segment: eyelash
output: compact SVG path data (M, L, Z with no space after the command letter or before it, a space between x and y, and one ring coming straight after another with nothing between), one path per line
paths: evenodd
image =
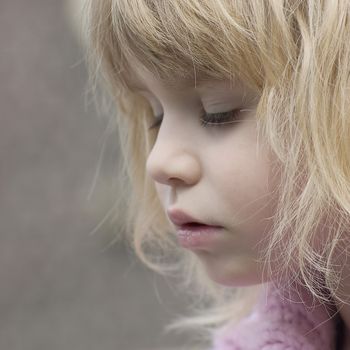
M200 124L204 127L215 127L233 123L238 121L238 116L240 112L247 110L245 109L235 109L230 111L224 112L212 113L208 113L204 112L200 119ZM156 128L160 126L164 115L160 115L162 116L157 117L155 121L149 128L149 130L155 129Z

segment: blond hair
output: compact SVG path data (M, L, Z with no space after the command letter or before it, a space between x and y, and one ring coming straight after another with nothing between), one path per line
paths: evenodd
M138 256L149 266L160 272L184 271L186 285L193 284L191 290L208 308L195 317L181 320L176 324L203 326L209 329L238 316L240 290L230 291L211 282L191 253L180 251L169 233L171 230L159 203L154 186L145 172L145 163L156 137L156 132L147 132L147 126L153 112L145 99L135 93L129 83L128 75L135 69L130 62L142 62L142 66L168 84L175 83L179 77L195 84L196 78L215 79L240 79L261 94L256 114L259 137L267 141L279 161L282 187L276 189L278 200L268 247L262 254L261 261L270 271L272 261L277 259L281 268L275 279L282 281L287 274L294 281L306 285L313 295L323 302L329 302L329 296L343 300L338 291L340 280L337 265L340 254L347 254L350 205L350 7L349 1L251 0L170 0L91 0L87 8L86 32L90 42L91 76L102 78L116 106L121 144L124 157L124 205L129 206L125 222L125 230ZM317 233L326 229L321 241ZM252 287L252 296L257 290ZM208 307L208 299L213 307Z

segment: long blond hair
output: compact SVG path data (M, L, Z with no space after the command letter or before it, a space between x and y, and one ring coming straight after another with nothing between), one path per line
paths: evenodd
M183 271L185 284L206 306L206 310L197 313L197 317L181 319L176 325L201 325L210 329L239 315L240 290L229 290L210 281L192 254L179 250L169 233L171 231L157 198L154 185L145 172L146 159L156 139L156 132L147 132L147 126L152 117L151 108L142 96L137 95L130 86L128 77L134 68L131 62L140 61L144 67L169 85L179 77L194 82L199 76L210 79L240 79L260 93L260 98L256 114L258 132L268 143L281 165L281 187L276 189L279 195L268 247L262 254L261 261L271 271L271 261L278 259L280 268L277 280L288 274L293 280L303 284L321 301L328 302L329 295L341 299L337 292L341 280L336 266L339 244L347 255L350 202L350 1L334 0L315 1L285 0L170 0L90 0L86 9L86 32L88 39L91 76L102 78L115 105L121 146L125 161L121 171L123 180L121 208L127 206L124 229L138 256L149 266L161 272ZM318 245L317 233L326 226L326 233ZM251 288L253 296L257 289ZM330 294L324 293L325 287Z

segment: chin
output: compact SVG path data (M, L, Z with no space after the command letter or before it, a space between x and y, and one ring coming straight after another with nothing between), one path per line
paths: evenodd
M207 270L208 276L216 283L224 286L237 288L238 287L246 287L261 284L264 282L257 275L253 273L239 274L223 274L222 272L218 271L213 271Z
M215 282L221 285L229 287L244 287L256 285L263 283L262 274L255 262L254 264L248 259L241 259L233 261L230 259L219 259L218 256L213 256L210 254L205 256L206 257L201 256L201 260L204 265L206 271L209 278Z

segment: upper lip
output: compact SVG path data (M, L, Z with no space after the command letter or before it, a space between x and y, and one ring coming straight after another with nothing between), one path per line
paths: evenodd
M182 226L187 224L194 223L204 225L209 225L205 223L204 223L189 215L183 211L179 209L169 209L167 212L169 218L172 223L177 226Z

